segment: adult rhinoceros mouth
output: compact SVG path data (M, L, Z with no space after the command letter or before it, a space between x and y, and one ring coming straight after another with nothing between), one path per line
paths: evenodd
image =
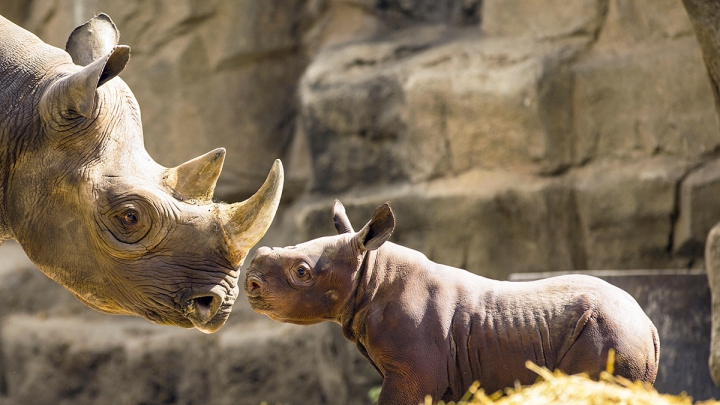
M237 284L228 294L222 286L217 286L213 288L208 292L203 294L196 294L185 301L183 310L183 314L192 324L197 329L205 333L213 333L220 329L226 322L231 312L234 303L238 295L238 289Z

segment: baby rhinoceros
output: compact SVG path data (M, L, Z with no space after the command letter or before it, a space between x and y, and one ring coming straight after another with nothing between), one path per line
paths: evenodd
M529 282L510 282L487 279L462 270L432 262L421 253L386 241L394 230L395 220L388 203L379 207L370 222L355 234L340 202L336 201L333 215L339 235L317 239L291 247L259 249L251 262L245 281L245 291L254 310L281 322L311 324L327 320L339 323L346 337L353 342L384 378L378 404L419 404L428 393L435 400L458 401L475 380L489 393L515 384L532 384L537 376L524 366L527 360L552 370L557 369L573 374L584 372L595 378L605 369L609 350L616 350L616 373L626 378L653 384L658 369L659 341L656 328L629 294L597 278L580 275L570 275Z

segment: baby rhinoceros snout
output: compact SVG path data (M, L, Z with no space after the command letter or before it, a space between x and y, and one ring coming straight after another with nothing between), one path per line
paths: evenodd
M261 296L262 286L262 281L257 277L253 276L249 276L246 278L245 289L246 295L253 298Z
M263 263L267 260L273 249L266 247L260 247L253 257L246 275L245 284L245 292L248 297L256 298L261 296L264 284L261 278L258 274L257 268L261 268Z

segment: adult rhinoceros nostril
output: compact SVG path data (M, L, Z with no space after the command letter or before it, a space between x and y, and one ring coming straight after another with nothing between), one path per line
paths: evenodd
M216 316L222 307L226 297L226 293L219 291L223 288L218 286L204 293L196 295L185 301L185 307L184 312L187 319L191 321L196 328L207 333L214 331L215 327L214 325L217 321Z
M205 296L199 297L194 299L194 303L197 311L201 316L207 314L211 319L214 314L213 312L213 304L215 300L216 302L216 297L212 296ZM215 311L219 306L220 305L215 305Z

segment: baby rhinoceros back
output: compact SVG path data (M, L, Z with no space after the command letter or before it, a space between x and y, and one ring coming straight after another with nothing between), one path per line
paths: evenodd
M512 385L516 379L523 384L531 384L538 376L524 366L527 360L552 370L559 369L569 374L586 373L595 379L606 369L609 349L616 351L615 371L618 375L652 384L657 373L659 349L658 335L655 327L632 297L625 292L595 277L576 275L561 276L530 282L502 282L462 273L460 279L468 278L456 284L460 293L455 297L460 304L452 306L451 337L456 354L452 357L459 366L455 377L449 379L456 382L453 392L461 392L468 383L468 378L481 381L486 391L493 392Z
M320 238L287 248L260 248L251 262L245 281L245 291L254 310L282 322L310 324L328 320L341 324L345 336L353 342L384 378L379 404L419 404L428 394L435 400L458 401L475 380L488 393L519 383L528 385L538 377L525 366L526 361L571 374L584 372L596 379L605 368L610 349L616 352L615 372L626 378L653 384L658 370L659 342L656 328L629 294L595 277L571 275L530 282L513 282L490 280L459 269L435 263L419 252L388 242L396 221L387 203L379 207L370 221L355 234L342 205L336 200L333 216L339 235Z

